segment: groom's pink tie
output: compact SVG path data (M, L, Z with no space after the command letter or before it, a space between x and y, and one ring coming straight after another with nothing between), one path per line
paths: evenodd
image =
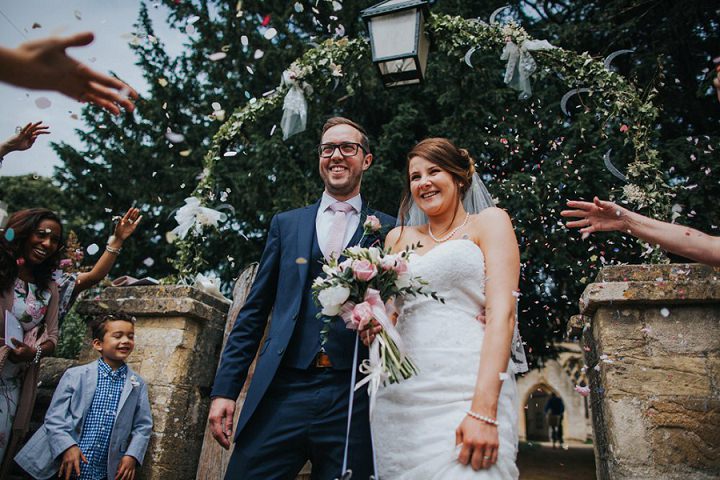
M347 213L353 210L352 205L344 202L335 202L328 207L331 211L335 212L330 228L329 237L325 246L325 258L329 260L331 256L338 258L344 246L344 239L348 221L348 217Z

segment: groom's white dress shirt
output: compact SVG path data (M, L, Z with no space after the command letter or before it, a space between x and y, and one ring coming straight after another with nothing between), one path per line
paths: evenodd
M316 231L318 243L323 254L327 256L326 246L330 236L330 229L335 213L329 207L333 204L338 201L326 192L323 192L316 218ZM347 246L358 226L360 221L360 213L362 206L362 202L361 195L359 194L344 202L351 205L353 208L350 212L346 214L348 217L345 231L343 239L343 247Z

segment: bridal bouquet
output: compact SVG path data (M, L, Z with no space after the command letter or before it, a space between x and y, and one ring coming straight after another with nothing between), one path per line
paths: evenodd
M418 277L413 277L409 271L407 260L414 246L396 254L374 247L364 248L355 245L342 251L346 259L341 262L333 258L323 265L323 271L327 276L315 278L312 288L315 300L322 308L321 315L325 316L325 327L322 333L322 343L326 342L331 320L338 315L344 320L348 329L361 330L369 326L373 319L383 327L370 346L370 358L362 363L359 370L368 376L356 385L356 389L368 382L371 396L380 386L388 383L396 383L417 373L417 369L410 358L406 355L402 340L390 318L396 313L395 301L407 296L423 295L445 303L437 294L426 289L427 282Z

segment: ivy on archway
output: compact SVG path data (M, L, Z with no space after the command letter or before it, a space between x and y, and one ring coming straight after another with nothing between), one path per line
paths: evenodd
M627 170L627 182L623 189L623 197L639 208L645 208L649 215L663 217L669 209L668 188L663 179L658 153L652 146L653 127L658 111L652 103L654 91L642 94L619 74L608 70L602 62L584 53L580 54L560 48L533 52L539 64L558 73L570 88L589 88L596 98L594 115L606 127L618 121L626 125L624 143L632 147L634 157ZM322 95L341 81L350 96L359 86L359 64L369 62L369 47L366 39L328 40L307 52L288 67L297 81L312 86L313 95ZM445 15L433 15L428 18L427 28L438 50L456 57L461 63L468 48L500 52L509 38L519 45L525 40L531 39L522 27L511 22L504 25L492 24ZM237 109L219 129L204 159L204 168L199 182L193 194L204 205L211 205L216 201L214 167L224 156L229 145L250 143L243 130L259 119L279 111L289 87L282 85L272 92ZM202 252L202 236L212 233L208 227L200 225L181 239L176 240L178 255L173 262L181 279L191 276L205 268ZM600 140L606 139L613 129L602 127ZM662 260L662 254L657 250L651 257L653 261ZM281 136L271 136L271 141L282 142Z

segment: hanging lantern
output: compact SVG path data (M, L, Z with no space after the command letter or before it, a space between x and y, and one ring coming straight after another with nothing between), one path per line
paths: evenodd
M425 18L428 14L428 0L386 0L361 12L362 17L368 25L372 52L372 59L378 68L383 82L386 87L394 87L421 83L424 78L430 44L424 29Z

